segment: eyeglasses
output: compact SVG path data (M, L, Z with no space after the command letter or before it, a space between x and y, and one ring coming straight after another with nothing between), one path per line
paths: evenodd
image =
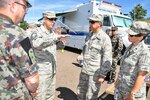
M24 7L23 8L27 11L29 7L28 7L24 4L18 3L20 2L15 2L15 3L20 5Z
M58 19L56 18L46 18L51 21L56 21Z
M98 21L96 21L90 20L89 23L94 24Z
M113 30L111 31L115 31L117 30Z

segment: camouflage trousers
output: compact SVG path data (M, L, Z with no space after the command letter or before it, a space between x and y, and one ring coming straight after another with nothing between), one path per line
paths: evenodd
M119 59L120 56L115 57L117 58L113 58L112 62L112 66L111 66L112 68L111 75L112 73L111 78L111 79L115 80L116 76L116 72L117 66Z
M111 65L112 69L110 75L111 73L111 79L115 79L116 75L116 70L118 59L113 58L112 63L112 67Z
M113 57L112 63L112 67L114 71L116 70L118 59L114 58Z
M80 78L79 83L77 89L78 87L78 93L77 94L78 100L97 100L98 93L100 88L100 84L98 82L99 75L98 74L96 75L92 75L94 76L88 75L86 74L81 72L80 74Z
M39 83L38 91L38 95L37 96L34 100L54 100L55 92L56 75L53 73L52 64L53 63L45 62L44 63L40 63L38 64L39 66L39 70L38 70L40 78Z

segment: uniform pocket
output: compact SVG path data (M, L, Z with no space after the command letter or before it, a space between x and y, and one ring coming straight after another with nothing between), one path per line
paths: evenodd
M99 53L99 49L94 47L91 47L90 52L91 50L90 54L93 55L98 54Z

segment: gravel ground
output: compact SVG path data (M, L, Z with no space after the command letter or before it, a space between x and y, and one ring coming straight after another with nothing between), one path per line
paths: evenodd
M65 52L58 51L57 54L57 66L56 83L56 91L55 100L77 100L76 95L77 91L77 87L79 80L79 76L81 68L81 66L79 66L76 60L77 56L79 55L81 51L80 51L76 49L67 48L63 51ZM105 82L104 82L101 87L99 94L100 97L104 92L106 88L110 86L110 84L108 84ZM113 100L112 97L113 99L112 95L103 95L106 96L105 99L98 99L101 100ZM150 97L148 97L147 100L150 100ZM150 95L150 91L148 94Z
M57 54L57 66L56 83L56 93L55 100L61 100L62 97L63 99L64 100L76 100L77 87L79 80L79 76L81 68L81 66L79 66L76 60L77 56L79 55L81 51L74 49L67 48L67 50L64 50L63 54L61 51L58 51ZM108 85L105 82L102 86L101 91L100 90L99 95L101 95L104 91Z

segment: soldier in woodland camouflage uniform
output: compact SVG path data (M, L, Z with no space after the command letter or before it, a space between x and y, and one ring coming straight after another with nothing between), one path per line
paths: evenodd
M146 85L144 81L145 76L146 76L150 69L150 53L148 47L144 42L144 39L147 34L150 33L150 24L149 24L145 22L142 22L138 21L140 22L134 22L132 26L127 31L129 35L128 36L130 42L132 42L132 43L126 50L121 60L120 67L120 71L117 80L115 84L117 90L118 89L119 91L119 96L118 100L146 100Z
M102 31L102 16L98 14L93 14L89 19L90 28L90 32L89 36L87 36L85 44L83 50L82 54L79 56L78 56L77 60L79 60L83 58L83 66L80 74L80 78L78 86L78 99L81 100L97 100L98 93L100 88L100 85L104 82L104 78L105 78L108 71L110 71L111 67L112 59L112 47L111 42L109 37L106 33Z
M112 48L112 54L113 52L112 57L113 57L112 66L112 71L110 73L110 79L108 81L109 84L113 83L115 81L116 71L115 73L117 65L117 64L122 55L121 52L121 51L123 48L123 43L121 39L118 34L118 28L116 27L112 27L112 36L109 38L111 38Z
M59 35L54 33L53 27L57 18L54 12L44 12L43 15L43 25L40 26L30 32L29 31L29 36L32 42L34 48L35 54L39 67L40 81L38 89L38 94L36 98L34 99L39 100L54 100L55 89L56 73L56 46L58 42L58 39L62 37L65 37L65 35ZM61 49L60 47L59 49Z
M26 34L24 30L17 26L17 24L23 20L25 13L26 15L27 8L31 7L30 3L26 0L0 0L0 100L32 100L32 96L30 94L34 93L36 90L38 86L38 81L39 77L37 72L37 68L38 68L36 64L31 46L29 39L25 36Z

